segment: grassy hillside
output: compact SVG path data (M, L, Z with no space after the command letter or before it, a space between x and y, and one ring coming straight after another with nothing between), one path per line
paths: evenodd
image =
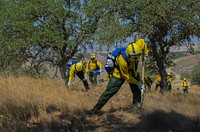
M143 107L144 111L144 115L140 115L132 112L132 95L128 84L126 82L113 98L111 98L98 115L88 116L85 113L86 110L90 109L94 106L102 92L105 90L107 82L104 82L95 87L91 87L89 92L84 91L83 84L76 78L72 87L67 90L64 86L64 81L60 79L37 79L26 77L21 77L17 78L9 77L6 78L0 77L0 131L25 131L38 132L43 131L47 132L52 131L52 132L69 131L102 131L124 132L129 131L200 131L200 86L192 85L191 87L189 96L184 96L182 90L177 90L180 86L182 82L180 79L180 74L184 71L191 71L193 65L197 64L200 59L200 54L178 58L175 61L177 67L168 70L175 73L175 79L172 84L172 92L162 95L157 91L154 90L155 84L152 85L152 92L146 92L145 94ZM105 59L99 56L98 60L104 63ZM100 78L105 78L107 72L103 72Z
M176 64L175 68L172 69L173 71L179 74L181 74L185 72L191 74L191 73L193 69L193 67L195 67L198 63L200 60L200 54L195 54L197 55L189 55L184 57L180 57L180 58L174 60L175 64Z
M0 78L0 122L0 131L79 131L127 131L142 130L189 131L196 131L200 130L200 111L199 107L200 101L200 86L192 86L190 93L187 97L182 95L182 90L173 89L171 94L167 93L163 95L159 94L158 91L147 92L145 95L144 108L144 117L132 112L131 107L132 94L127 84L124 84L118 93L103 107L102 111L99 115L87 116L86 117L85 110L93 107L97 101L100 95L105 89L106 82L93 88L88 92L84 91L83 86L81 82L74 84L74 86L67 90L64 87L64 82L61 80L36 79L23 77L17 78Z

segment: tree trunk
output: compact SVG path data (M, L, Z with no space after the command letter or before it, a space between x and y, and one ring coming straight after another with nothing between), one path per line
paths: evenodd
M152 49L153 53L152 51L153 57L154 57L158 68L158 72L160 73L162 81L161 79L161 87L162 91L160 92L163 92L166 88L166 74L167 76L166 70L164 64L164 60L162 58L162 53L158 53L157 47L155 43L154 43L150 46L152 46Z
M65 52L61 52L61 60L58 66L59 68L60 73L63 80L67 79L66 78L66 72L67 68L66 70L66 64L75 54L76 52L77 54L77 45L72 51L70 54L69 53L67 58L65 54L63 53Z
M65 80L66 78L66 62L61 62L59 65L59 69L62 79Z
M166 74L167 76L166 70L164 66L164 62L161 60L159 60L157 59L156 63L157 61L157 65L159 69L158 69L161 76L161 80L162 78L161 83L161 88L164 92L166 89Z

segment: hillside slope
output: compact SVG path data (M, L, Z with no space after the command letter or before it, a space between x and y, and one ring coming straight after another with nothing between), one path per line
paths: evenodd
M200 130L200 123L199 118L200 112L198 104L200 103L200 86L192 86L190 92L191 93L186 99L182 90L177 90L181 83L180 76L181 70L179 73L180 66L184 70L189 72L192 70L192 66L196 65L200 58L200 54L183 57L173 61L177 64L175 68L170 70L175 73L176 77L172 84L172 93L166 93L163 95L159 94L159 92L154 90L155 84L152 85L152 92L146 92L145 95L144 106L143 104L144 114L142 116L132 112L132 107L131 103L132 99L132 95L130 91L129 87L126 82L116 95L110 99L106 105L102 108L102 112L98 115L90 116L86 116L87 124L86 126L87 130L96 131L150 131L196 131ZM102 92L105 90L107 81L106 83L101 84L93 89L88 93L89 98L86 102L89 107L88 110L94 106Z
M191 74L193 69L200 61L200 54L195 54L197 55L191 55L183 57L173 60L175 64L175 67L173 68L167 69L167 72L173 72L175 76L175 80L173 80L173 86L180 86L180 85L182 82L182 80L180 80L180 75L186 73Z
M133 112L132 107L132 94L128 84L125 82L116 95L112 97L102 109L99 114L90 116L86 115L86 110L91 109L95 104L104 90L106 89L107 82L101 83L94 87L93 86L89 92L84 91L83 84L77 79L73 86L68 89L65 88L63 80L59 79L37 79L25 77L12 78L12 77L5 78L0 76L0 131L32 131L30 132L47 131L57 132L64 131L78 131L82 132L84 131L91 132L89 131L106 132L121 132L144 131L194 131L200 131L200 111L199 107L200 101L200 86L191 85L190 95L184 96L182 90L175 89L181 84L179 78L173 81L172 86L172 92L170 93L160 94L159 91L155 91L155 84L152 85L152 92L145 91L143 107L143 115ZM178 66L183 64L183 66L187 66L183 60L184 58L179 58L176 62ZM190 63L195 63L197 59L185 58L187 60L195 60L194 62L190 61ZM104 71L102 78L107 74Z
M174 61L176 65L175 68L171 69L177 74L180 74L184 72L192 73L191 72L192 70L194 66L195 66L199 63L200 59L200 54L195 54L197 55L191 55L179 58L175 60Z

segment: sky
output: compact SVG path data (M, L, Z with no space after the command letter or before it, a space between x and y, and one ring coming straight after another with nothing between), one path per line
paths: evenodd
M126 42L125 42L122 44L118 44L118 47L125 47L134 40L133 39L131 36L131 38L127 38ZM198 39L197 37L193 37L195 38L192 38L192 43L196 44L200 44L200 38ZM107 49L106 45L105 47L104 45L102 49L103 49L103 52L107 52L106 48ZM94 51L95 53L98 49L98 46L94 46ZM115 45L113 45L113 48L112 46L111 51L114 49L115 49ZM88 50L91 54L92 50L89 49Z
M199 40L196 36L196 38L193 38L193 43L196 44L200 44L200 37Z

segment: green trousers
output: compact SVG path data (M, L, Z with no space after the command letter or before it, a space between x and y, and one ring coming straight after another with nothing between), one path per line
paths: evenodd
M189 89L188 91L189 87L187 86L183 88L184 93L185 95L189 94Z
M92 74L94 75L90 74L89 74L89 78L90 82L94 85L97 85L97 75Z
M107 88L102 94L99 99L97 103L94 107L93 109L96 110L100 110L107 102L112 96L116 94L123 84L125 80L124 79L120 79L113 76L112 76L108 83ZM129 83L132 94L134 94L133 97L133 101L132 99L133 106L139 104L137 103L141 103L142 99L141 98L141 91L136 84L133 84Z

